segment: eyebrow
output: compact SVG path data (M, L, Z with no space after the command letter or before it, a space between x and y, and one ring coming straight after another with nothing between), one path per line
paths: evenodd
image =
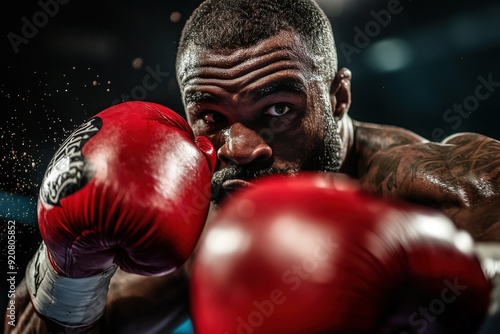
M217 101L216 97L209 93L205 92L197 91L192 91L194 92L190 92L186 93L185 98L187 104L191 104L204 103L202 102L209 103L214 103Z
M303 83L297 79L291 78L284 78L273 82L251 93L251 99L255 102L261 99L274 94L283 93L290 93L295 94L306 95L306 89ZM193 91L185 93L185 99L187 104L210 103L216 103L218 100L218 98L210 93L198 91Z
M275 94L280 93L290 93L295 94L306 95L306 88L302 82L292 78L285 78L273 82L260 89L253 93L251 98L254 102L265 97Z

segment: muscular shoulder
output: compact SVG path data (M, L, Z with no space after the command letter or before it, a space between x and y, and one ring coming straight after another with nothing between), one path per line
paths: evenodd
M421 147L433 147L437 156L444 152L454 155L460 155L461 151L472 150L477 150L487 155L498 154L500 142L492 138L476 133L467 132L454 134L445 138L440 142L432 142L407 129L398 126L377 124L353 121L354 135L353 150L362 169L372 159L374 154L380 154L386 152L400 152L404 154L404 150Z
M356 121L353 120L353 137L352 151L349 157L356 162L354 164L351 160L351 166L355 165L357 170L353 174L359 174L370 161L374 154L395 147L427 142L427 140L411 131L397 126L368 123Z
M381 149L393 146L404 145L419 142L427 141L422 137L407 129L392 125L375 124L356 121L353 121L355 136L355 140L362 145L375 146L380 149Z
M364 160L360 160L358 176L366 188L385 197L396 197L431 206L440 209L462 227L466 228L477 238L487 238L500 240L500 210L498 205L500 198L500 142L492 138L477 133L459 133L446 138L440 144L415 137L414 141L410 132L400 132L385 128L386 134L377 134L382 128L366 126L359 131L365 137L358 138L358 142L368 146L368 149L359 148ZM369 133L374 133L377 139L374 144L369 142Z

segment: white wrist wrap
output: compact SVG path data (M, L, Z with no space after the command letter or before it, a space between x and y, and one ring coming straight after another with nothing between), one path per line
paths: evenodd
M37 312L66 327L79 327L89 325L97 321L103 315L110 281L116 270L116 266L110 267L102 273L96 276L81 278L69 278L58 275L52 266L47 256L47 251L43 241L34 257L28 264L26 271L26 278L28 290L33 304Z

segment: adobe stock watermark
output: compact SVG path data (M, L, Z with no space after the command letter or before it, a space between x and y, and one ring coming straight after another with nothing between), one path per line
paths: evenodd
M50 18L54 17L59 13L60 5L67 5L71 0L39 0L37 4L41 9L33 14L31 20L24 16L21 19L23 24L21 28L20 34L13 32L8 32L7 37L13 49L15 54L19 54L19 47L23 44L25 45L38 34L39 30L45 27L48 23Z
M468 119L472 113L478 109L481 101L484 101L490 97L495 91L497 87L500 87L500 82L495 82L491 73L486 78L481 75L476 78L480 82L476 86L473 94L469 95L463 99L462 103L455 103L452 107L445 110L442 116L443 121L451 127L451 129L456 130L461 126L464 119ZM442 141L445 137L445 130L441 127L437 127L432 130L431 135L432 140L436 142Z
M8 290L7 295L8 303L6 313L6 321L9 326L14 327L16 326L17 319L16 308L16 277L17 273L16 252L16 220L8 220L7 225L8 232L7 233L7 273L6 271L7 276Z
M436 321L439 316L446 310L446 306L456 301L456 300L468 287L459 283L457 276L451 281L446 278L443 282L445 287L440 291L440 296L430 301L429 304L424 307L420 306L417 311L416 311L409 316L408 323L415 328L418 333L423 333L432 322ZM410 334L409 332L403 331L398 334Z
M392 15L398 15L405 9L399 0L389 0L387 3L387 8L377 11L371 9L370 14L373 18L373 20L368 21L365 25L363 29L357 26L354 27L355 34L353 42L354 45L348 43L344 41L340 42L339 47L348 64L352 62L352 56L355 54L360 54L372 41L375 38L382 32L382 29L387 27L392 22Z
M315 272L319 267L321 263L328 260L331 256L333 251L340 246L333 242L330 235L322 237L318 237L314 246L308 256L304 257L301 262L291 265L288 269L284 271L281 277L282 283L286 285L288 289L282 289L278 288L272 289L269 293L269 298L260 301L256 300L252 300L253 310L245 316L238 316L236 320L238 324L235 333L240 334L252 334L256 328L260 327L264 323L266 319L272 316L276 308L286 302L287 298L287 294L296 291L300 286L303 280L308 279L311 273ZM231 334L226 331L225 334Z
M170 76L170 72L164 72L160 69L160 65L158 63L154 69L149 65L145 67L147 74L143 78L141 84L134 86L128 94L124 93L120 94L120 99L116 99L112 101L111 106L115 105L119 103L132 100L139 101L144 101L147 97L148 93L156 89L166 78Z

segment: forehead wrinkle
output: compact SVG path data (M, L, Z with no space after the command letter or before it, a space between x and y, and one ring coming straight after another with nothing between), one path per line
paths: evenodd
M235 104L240 104L247 100L256 103L261 99L271 95L283 93L288 94L303 95L307 95L307 84L302 75L296 72L285 72L277 73L270 79L267 77L260 77L254 82L250 83L242 88L232 86L222 87L220 83L210 85L206 83L189 87L185 90L184 99L186 106L192 106L198 104L217 104L223 101L227 102L231 101Z
M207 78L195 78L184 84L186 93L192 90L200 90L202 87L210 89L210 88L217 89L221 88L230 93L235 93L239 91L247 90L248 86L252 86L259 83L261 81L269 80L269 77L279 77L302 78L299 67L295 64L290 64L289 62L277 63L267 67L257 69L253 72L248 73L240 77L233 79L215 78L212 76L207 76ZM303 80L297 79L295 81L301 81Z
M209 50L193 45L189 47L184 54L178 70L178 78L182 87L193 78L207 76L231 79L246 74L257 68L281 61L286 60L299 64L303 67L308 67L312 68L314 64L311 53L305 45L301 41L300 37L290 32L285 31L252 47L233 50Z
M285 58L290 54L294 54L293 46L283 45L272 45L269 47L264 48L258 47L245 49L227 50L201 50L206 56L204 60L206 61L206 65L216 67L227 70L237 67L247 67L252 66L253 63L258 62L261 58L272 57L276 54ZM220 58L224 58L224 62L220 62Z
M268 69L278 69L282 70L287 69L297 69L301 67L300 62L296 59L294 59L288 55L288 52L276 52L271 54L265 55L252 59L245 59L241 62L230 68L225 68L218 65L224 62L221 62L219 57L219 62L212 61L212 64L205 64L195 67L191 73L185 78L184 82L186 83L192 80L203 79L211 80L211 79L228 81L240 80L244 80L245 77L256 74L263 71L268 71Z

